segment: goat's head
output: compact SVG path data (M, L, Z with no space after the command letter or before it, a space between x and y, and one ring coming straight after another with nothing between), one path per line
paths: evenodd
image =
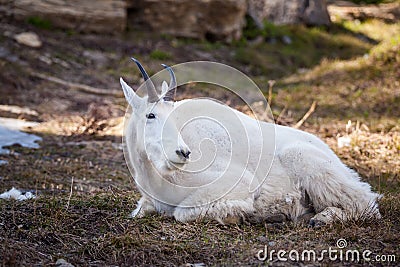
M147 90L147 97L140 97L135 92L121 77L120 82L126 99L131 106L133 110L130 118L131 122L128 131L133 131L132 136L135 147L128 147L135 150L139 157L145 157L151 161L158 169L167 168L172 168L187 163L189 158L190 150L183 140L176 123L176 114L173 112L174 108L174 97L177 84L174 72L169 66L163 65L169 72L171 78L169 86L164 80L161 87L161 95L158 94L156 88L143 67L136 59L133 59L137 65L145 81L145 85Z

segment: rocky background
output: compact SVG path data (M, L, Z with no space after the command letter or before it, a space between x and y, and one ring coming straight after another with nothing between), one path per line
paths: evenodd
M215 39L228 41L237 40L241 37L243 28L245 24L245 16L249 15L259 27L263 27L263 21L267 20L276 24L292 24L303 23L309 25L330 25L330 20L327 10L327 4L325 0L198 0L100 0L93 1L74 0L2 0L0 3L3 7L3 13L14 19L23 21L33 17L45 18L57 27L82 32L113 33L121 33L127 28L152 30L159 33L185 37Z

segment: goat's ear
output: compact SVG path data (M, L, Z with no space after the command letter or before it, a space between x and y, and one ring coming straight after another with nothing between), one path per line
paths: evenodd
M162 84L162 90L161 95L164 96L165 96L165 95L168 91L168 85L166 81L163 81Z
M121 78L120 79L120 83L124 93L124 95L128 103L134 108L138 107L140 103L141 99L140 98L128 84Z

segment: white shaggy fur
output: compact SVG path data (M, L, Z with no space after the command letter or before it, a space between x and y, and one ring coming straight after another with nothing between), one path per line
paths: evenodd
M368 210L372 216L380 217L377 202L379 195L371 191L370 185L361 181L358 174L344 165L329 147L317 137L308 133L288 127L257 121L244 114L211 100L205 99L187 100L176 102L160 100L156 103L148 103L147 98L141 98L121 79L120 81L127 100L133 108L133 112L129 119L125 138L128 158L135 174L135 179L142 194L137 207L130 215L138 218L149 212L157 212L174 217L177 221L185 222L205 217L212 218L222 223L226 218L235 217L258 221L276 221L289 220L296 221L306 218L313 224L329 223L336 219L346 220L351 216L360 216ZM208 187L187 192L178 188L167 191L166 180L181 185L200 185L210 181L224 171L221 167L229 159L233 165L227 176L236 179L239 174L235 170L236 165L241 170L243 163L228 157L224 153L229 147L223 130L212 126L207 120L193 121L196 130L188 133L178 131L175 125L179 119L169 115L183 104L190 105L192 113L201 110L211 113L225 111L238 117L241 124L250 133L264 132L264 140L258 139L259 134L252 135L248 143L243 141L243 136L231 135L231 143L246 143L249 147L243 146L243 152L249 148L261 155L261 159L250 157L245 173L233 190L228 190L223 182L215 184L212 188ZM214 144L221 153L216 159L217 163L201 172L193 173L180 170L175 165L190 167L191 162L176 155L175 150L190 151L197 139L204 138L204 134L212 135ZM254 182L253 177L259 182L265 177L258 177L257 168L265 162L273 160L267 177L256 191L249 190L250 185ZM275 144L275 152L260 150L264 143L268 148ZM213 197L225 190L229 192L214 202ZM275 133L275 143L267 138L266 134ZM149 120L145 115L151 113L155 114L156 119ZM166 199L175 204L167 204L159 199ZM163 92L167 91L167 84L163 82ZM188 113L183 114L178 111L178 115L190 117ZM163 126L165 131L162 137L160 131ZM210 203L203 206L208 198ZM170 140L165 140L165 134Z

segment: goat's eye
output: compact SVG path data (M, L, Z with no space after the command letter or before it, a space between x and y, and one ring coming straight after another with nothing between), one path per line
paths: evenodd
M154 113L150 113L146 115L146 118L149 119L155 119L155 114Z

